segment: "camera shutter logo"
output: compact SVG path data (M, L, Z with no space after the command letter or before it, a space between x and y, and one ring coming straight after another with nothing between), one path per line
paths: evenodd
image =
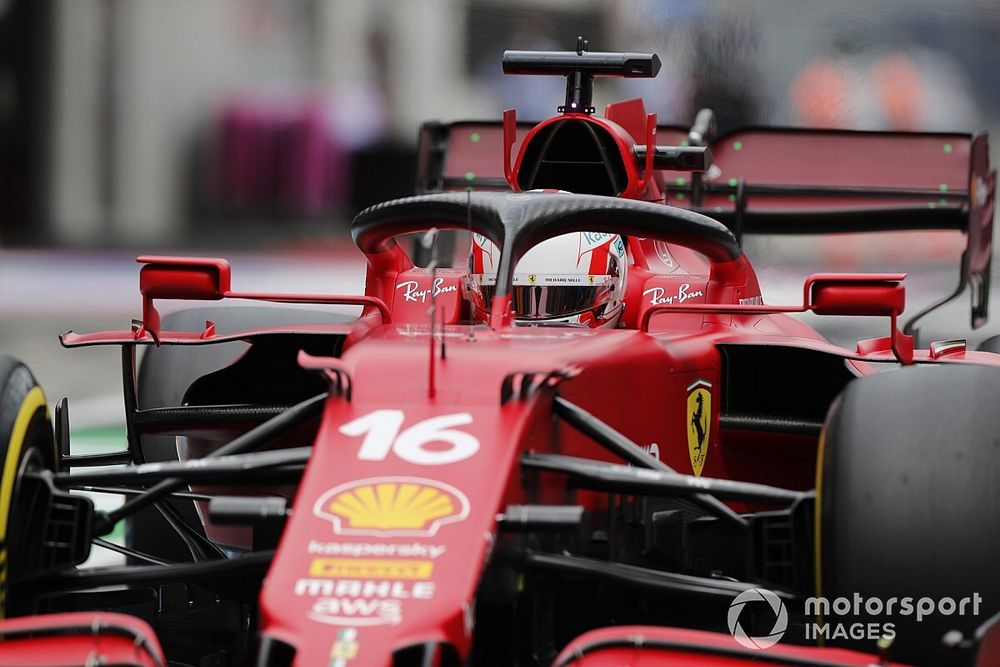
M727 617L729 630L736 641L746 648L755 650L766 649L777 643L782 637L788 626L788 616L787 611L783 603L776 594L769 590L757 588L753 588L744 591L736 596L730 606ZM751 602L766 602L775 615L775 622L769 633L763 636L748 636L739 622L740 616L745 605Z

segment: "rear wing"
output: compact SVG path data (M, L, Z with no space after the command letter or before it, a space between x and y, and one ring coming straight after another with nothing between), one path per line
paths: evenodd
M799 234L912 230L960 230L966 237L958 287L952 294L909 319L906 328L909 334L923 315L971 288L971 326L976 329L987 320L992 247L993 206L996 175L989 167L986 134L882 132L780 128L757 128L737 130L711 142L715 164L700 182L664 179L665 202L698 210L723 222L739 237L744 233Z

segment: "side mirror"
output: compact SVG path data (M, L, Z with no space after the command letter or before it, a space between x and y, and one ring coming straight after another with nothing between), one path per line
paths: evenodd
M905 289L902 283L904 274L816 274L807 279L805 287L805 302L810 310L820 315L877 316L894 317L903 312L905 305Z
M140 271L140 291L143 301L142 326L156 338L160 329L160 318L153 299L216 300L224 298L231 291L231 268L227 260L215 258L199 258L139 256L137 262L144 265Z
M814 274L806 280L804 288L804 308L820 315L875 316L890 317L890 336L884 340L901 364L910 364L913 360L914 338L899 331L896 321L905 308L905 289L902 282L906 274Z
M140 293L147 298L206 300L219 300L231 289L231 269L227 260L214 258L194 258L147 256L139 256L136 261L144 265L140 271Z

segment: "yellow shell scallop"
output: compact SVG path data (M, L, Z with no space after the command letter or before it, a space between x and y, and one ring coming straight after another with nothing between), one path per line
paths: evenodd
M346 520L346 525L355 529L374 529L378 530L409 529L418 530L426 528L433 521L450 515L456 512L455 502L450 495L437 488L416 483L381 482L348 489L336 495L328 504L328 511Z

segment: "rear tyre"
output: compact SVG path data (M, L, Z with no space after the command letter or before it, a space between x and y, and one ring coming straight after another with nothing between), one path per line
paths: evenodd
M880 600L884 609L875 614L876 602L857 618L825 617L824 622L874 622L885 632L884 623L892 623L895 636L889 655L900 662L946 664L954 657L941 652L941 636L955 628L970 638L975 628L1000 609L1000 510L1000 411L994 407L1000 392L1000 369L978 365L912 367L857 380L849 385L828 414L818 472L817 539L821 594L832 602L838 597ZM920 621L901 610L906 597L945 602ZM874 641L868 637L853 645L872 649ZM886 614L887 603L895 596L895 612Z
M26 601L8 597L9 582L31 569L33 564L27 562L29 553L38 553L32 546L40 543L41 536L39 522L34 520L33 494L21 494L24 471L35 469L55 469L56 451L46 398L28 368L13 357L0 354L0 471L0 616L10 616L24 608Z
M983 351L1000 354L1000 334L995 336L992 336L982 341L977 348L977 351Z

